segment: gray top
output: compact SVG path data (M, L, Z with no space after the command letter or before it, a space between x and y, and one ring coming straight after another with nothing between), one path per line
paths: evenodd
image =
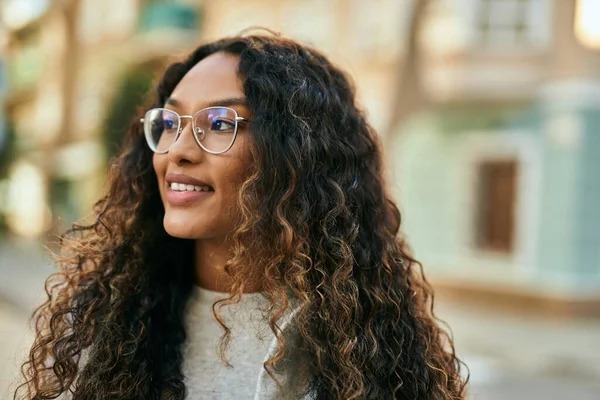
M231 330L231 341L225 356L231 367L227 367L220 359L217 346L223 331L212 312L212 304L215 299L226 297L225 293L215 292L196 286L188 307L186 318L187 341L183 348L184 354L183 371L189 399L237 399L299 399L306 385L304 363L300 362L299 352L292 337L288 338L291 331L289 324L295 312L290 310L278 323L286 336L286 356L278 366L277 378L282 385L280 389L263 368L263 363L277 352L278 346L275 337L263 316L263 311L268 303L261 293L247 293L242 296L240 303L222 307L221 314L225 323ZM294 352L294 358L290 357L289 352Z

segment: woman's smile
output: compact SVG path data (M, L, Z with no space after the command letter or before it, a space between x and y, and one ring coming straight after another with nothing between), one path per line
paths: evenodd
M169 204L173 206L181 206L188 205L207 198L213 195L214 192L206 191L187 190L183 191L175 190L168 188L166 198Z
M215 191L213 187L205 182L182 174L167 174L165 178L167 185L166 199L169 204L175 206L184 206L205 199L215 193Z

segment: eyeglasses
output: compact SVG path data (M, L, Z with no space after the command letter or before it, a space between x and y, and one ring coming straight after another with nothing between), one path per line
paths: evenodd
M192 132L196 141L201 148L211 154L223 154L232 147L237 135L239 122L250 122L249 120L239 116L235 109L217 106L205 108L196 112L193 116L181 115L172 110L164 108L151 108L140 121L144 127L145 138L152 151L162 154L167 153L172 145L176 142L183 130L182 119L192 119Z

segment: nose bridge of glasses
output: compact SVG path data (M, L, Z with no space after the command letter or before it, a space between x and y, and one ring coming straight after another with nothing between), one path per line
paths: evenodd
M179 135L182 133L186 126L193 126L193 124L192 122L194 117L193 116L185 115L180 115L179 117L180 119L178 136ZM187 119L191 120L186 124L185 120Z
M170 145L168 151L172 153L180 153L184 149L190 149L190 140L193 142L198 142L193 133L193 118L192 116L183 115L179 115L178 128L177 132ZM185 132L189 128L189 132ZM192 121L185 121L187 120L192 120Z
M178 138L180 137L184 130L186 126L183 121L186 119L192 120L186 125L190 127L190 131L192 135L198 144L205 139L205 131L204 127L198 125L196 118L197 118L197 114L192 116L186 115L180 116L180 125L178 134Z

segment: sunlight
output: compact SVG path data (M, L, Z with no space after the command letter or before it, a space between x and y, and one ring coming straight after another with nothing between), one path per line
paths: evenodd
M575 22L575 35L580 43L587 47L594 48L600 48L600 23L597 22L600 21L600 1L596 0L578 0L576 9Z

